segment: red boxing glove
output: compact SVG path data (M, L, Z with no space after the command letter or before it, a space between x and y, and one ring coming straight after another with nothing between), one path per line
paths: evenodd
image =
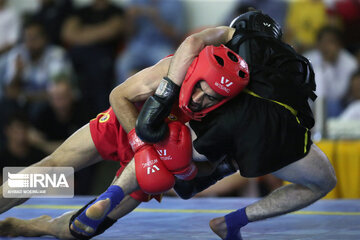
M175 183L175 179L173 175L165 166L160 159L154 147L150 145L145 143L139 138L137 136L134 129L129 132L128 136L129 142L134 152L136 178L141 189L145 192L149 194L157 194L162 193L167 191L173 187Z
M178 121L168 123L169 131L169 135L166 139L159 143L154 145L162 161L169 171L174 174L178 178L184 180L189 180L194 179L198 171L195 165L192 161L192 142L190 130L182 123Z

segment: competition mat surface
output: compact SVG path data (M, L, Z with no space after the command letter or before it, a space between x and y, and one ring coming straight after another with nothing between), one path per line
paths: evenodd
M142 239L155 240L195 239L202 240L212 240L219 239L209 228L208 223L211 218L222 216L232 211L254 202L257 199L239 198L198 198L187 200L166 197L159 203L153 200L148 203L143 203L133 212L121 219L103 234L93 239L119 239L138 240ZM360 240L360 200L321 200L310 206L294 213L262 221L250 223L242 229L243 240L267 240L271 239L286 240L356 240ZM20 206L0 215L0 220L10 217L29 219L43 215L58 216L70 210L76 210L92 199L92 197L76 197L71 199L32 199ZM51 237L31 238L23 238L19 237L14 239L55 239Z

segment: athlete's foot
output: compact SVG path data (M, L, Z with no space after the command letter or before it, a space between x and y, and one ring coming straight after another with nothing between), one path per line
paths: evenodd
M111 206L111 202L109 198L106 198L108 199L98 201L87 209L86 212L86 216L90 219L95 220L99 220L105 217L105 215L109 210ZM74 225L87 233L91 235L91 234L95 233L96 229L93 229L93 228L82 223L76 219L73 223ZM75 228L71 224L71 229L77 232ZM78 232L79 234L83 234L84 233Z
M16 237L20 236L29 237L37 237L47 235L49 235L48 226L49 222L52 218L50 216L44 215L37 218L26 220L15 218L10 217L2 221L0 221L0 236L5 237Z
M69 211L71 212L67 212L60 216L50 220L49 223L50 223L49 228L49 235L53 236L59 239L75 239L75 237L71 235L69 228L69 222L71 218L76 212L74 211Z
M227 234L227 227L224 216L212 219L209 223L209 225L213 232L218 235L221 239L225 239Z

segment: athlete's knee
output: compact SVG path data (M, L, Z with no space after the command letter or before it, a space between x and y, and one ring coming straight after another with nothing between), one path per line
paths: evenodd
M337 182L337 180L335 172L329 161L320 172L319 170L319 174L312 183L312 187L322 196L320 197L324 196L332 190L336 186Z
M334 168L333 167L329 160L326 157L326 161L324 158L324 163L322 167L322 173L324 181L323 182L321 190L326 194L332 190L333 189L334 189L337 183L337 179Z
M314 172L313 176L310 181L316 188L321 194L323 196L324 196L329 192L336 186L337 182L336 174L332 165L327 157L324 152L319 149L316 145L311 146L315 151L315 161L311 162L313 163L314 170L316 171L316 175Z
M335 187L337 183L337 178L334 172L331 177L330 188L330 190L328 191L330 191L335 188Z
M326 194L332 190L333 189L334 189L337 183L337 178L335 172L332 167L333 166L330 166L332 170L327 173L326 177L327 181L326 179L326 184L324 184L322 189L325 194Z

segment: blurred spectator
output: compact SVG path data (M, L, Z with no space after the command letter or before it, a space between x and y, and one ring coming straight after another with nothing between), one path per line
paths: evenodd
M327 19L326 6L322 0L295 0L289 2L288 10L285 24L284 33L284 41L293 46L297 51L301 53L315 46L316 40L316 36L319 29L327 23Z
M17 40L18 40L19 34L20 22L19 18L15 12L11 8L6 7L7 1L5 0L0 0L0 99L3 94L3 81L5 69L6 61L6 56L9 50L15 45Z
M1 111L0 124L0 151L5 148L6 143L6 139L5 132L1 130L4 129L5 126L9 117L18 112L23 112L26 110L25 109L21 107L15 102L5 98L0 98L0 107Z
M70 75L72 70L70 62L66 58L65 52L62 48L48 44L46 36L42 27L38 22L30 21L24 26L24 39L22 43L12 49L7 57L5 77L6 85L6 97L24 103L28 102L32 103L46 100L46 89L50 84L53 78L60 74L66 73Z
M317 48L304 54L312 63L316 77L317 88L316 93L320 98L325 98L326 101L327 117L335 117L339 115L343 109L342 101L349 86L350 77L357 67L356 59L342 47L342 36L340 30L331 26L326 26L319 30L317 41Z
M343 112L339 117L339 119L344 120L360 120L360 69L358 69L352 76L350 82L349 91L347 96L348 100L348 104L344 111Z
M1 55L6 52L13 47L18 39L19 36L20 20L16 12L11 9L6 7L7 0L0 0L0 51L0 55Z
M44 152L33 146L29 143L28 138L29 123L26 117L22 114L16 113L9 118L6 125L4 129L5 134L7 139L5 148L0 152L0 169L6 166L28 166L35 163L47 155Z
M46 33L48 37L50 43L58 45L62 45L60 36L63 23L70 13L72 12L73 6L72 0L38 0L40 3L39 8L32 17L43 26Z
M360 41L359 44L355 51L355 56L357 60L357 64L359 68L360 66Z
M237 6L236 4L235 9L230 15L225 22L225 25L229 25L233 19L237 16L246 12L247 12L249 7L256 8L254 9L260 10L264 13L269 15L274 19L283 27L285 18L286 17L287 7L288 4L286 0L279 0L275 1L267 0L240 0L242 1L238 1Z
M329 16L339 21L342 27L343 31L343 35L344 45L349 51L354 52L355 49L360 42L360 33L359 29L360 23L360 0L337 0L332 2L332 6L328 10Z
M174 52L178 41L183 37L184 31L184 10L183 3L178 0L166 1L168 0L132 0L127 10L128 22L127 26L129 31L130 38L123 53L118 57L116 65L117 79L117 84L122 83L128 77L137 71L154 64L161 59Z
M90 117L86 107L80 103L76 97L76 92L67 75L62 75L57 78L48 90L48 103L42 106L34 117L33 120L33 127L29 132L29 138L31 143L49 154L53 152L66 139L89 121ZM91 180L87 177L93 175L103 163L101 163L82 170L75 174L75 194L80 195L87 195L91 194L92 185Z
M62 38L69 47L69 52L77 74L79 85L83 100L91 107L90 111L94 114L103 110L108 107L108 96L114 84L114 63L118 45L124 30L125 21L124 20L124 10L112 4L107 0L93 0L90 6L86 6L76 10L68 17L63 26L62 33Z
M66 75L62 75L48 88L48 103L44 105L34 117L33 122L35 129L32 130L30 136L33 144L49 154L54 151L57 147L73 133L89 121L89 117L88 112L85 107L80 105L76 98L76 93L72 86L70 81Z

